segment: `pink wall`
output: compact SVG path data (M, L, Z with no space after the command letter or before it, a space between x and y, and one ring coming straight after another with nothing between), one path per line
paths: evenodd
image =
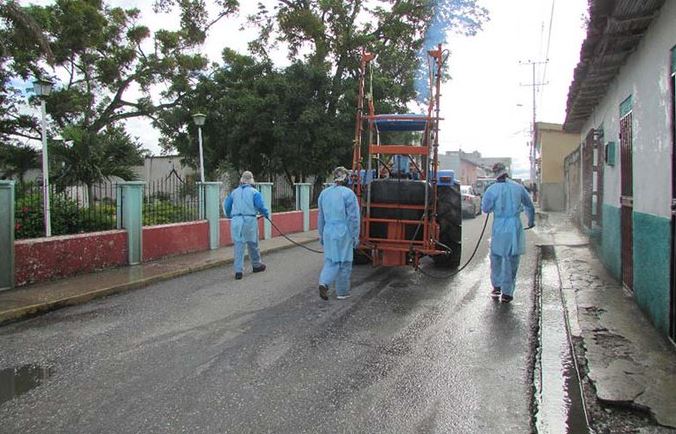
M273 214L272 220L279 230L272 228L272 236L276 237L280 235L280 230L285 234L297 232L301 232L303 229L303 215L302 211L292 211L288 212L282 212Z
M220 221L220 228L219 243L221 247L228 246L233 244L232 242L230 230L230 219L222 218Z
M317 229L318 211L318 209L311 209L310 212L310 230L314 230Z
M98 269L108 268L128 264L127 232L123 230L110 231L32 239L15 241L15 262L16 282L17 286L94 271Z
M127 233L123 230L110 231L15 241L16 284L17 286L109 268L128 264ZM150 261L168 256L209 250L208 225L206 221L191 222L143 227L143 262ZM273 220L278 228L285 233L301 232L303 228L303 218L301 210L273 214ZM220 247L232 245L229 219L220 219ZM310 210L310 229L317 229L317 210ZM263 235L263 219L259 219L259 234ZM273 228L273 237L280 236L279 231Z
M272 228L272 237L280 236L280 230L286 234L301 232L303 231L303 216L302 211L284 212L274 213L272 219L274 223L279 229ZM232 245L232 241L230 231L230 220L223 217L220 221L220 247ZM317 229L317 217L318 211L315 209L310 210L310 230ZM260 218L258 222L259 226L259 234L262 239L264 230L264 219Z
M209 248L208 221L204 221L188 222L145 227L143 229L143 261L149 261L167 256L206 250L210 249Z

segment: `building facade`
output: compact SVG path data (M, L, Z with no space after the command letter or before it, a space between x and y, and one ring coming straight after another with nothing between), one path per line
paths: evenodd
M564 158L577 148L579 144L579 134L564 132L561 124L537 122L536 127L537 146L540 158L539 189L539 200L541 209L545 211L561 211L565 209L564 164Z
M589 31L581 51L581 58L569 93L565 129L579 134L582 185L580 222L595 235L602 260L612 274L623 282L658 330L676 340L674 270L674 215L676 175L674 171L674 124L676 57L676 0L638 2L623 0L614 2L591 1Z
M475 185L477 178L488 176L492 176L492 169L493 165L499 162L504 164L510 177L512 173L512 159L509 157L484 157L477 151L469 153L461 151L447 151L443 154L439 154L439 169L454 170L463 184L470 185Z

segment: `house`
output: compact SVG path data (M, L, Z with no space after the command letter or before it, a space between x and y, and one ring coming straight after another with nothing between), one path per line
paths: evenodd
M191 167L183 164L181 155L167 155L163 156L145 156L143 166L136 166L132 168L139 180L142 180L149 184L159 182L166 182L174 179L178 182L184 182L189 178L193 178L198 177L197 171Z
M542 211L563 211L565 207L564 176L564 158L579 146L579 134L564 132L561 124L538 122L535 125L536 137L536 145L539 155L539 201Z
M460 151L447 151L443 154L439 154L439 168L443 170L454 170L463 184L470 185L475 185L477 178L483 177L492 174L492 168L495 163L500 162L504 164L511 177L512 158L506 157L482 157L480 152L476 151L469 153Z
M612 274L622 281L658 330L676 340L676 296L674 268L674 205L676 201L676 174L674 166L676 43L676 0L618 1L590 0L589 26L568 96L565 130L578 134L581 145L578 159L571 157L568 162L579 161L581 178L579 222L592 233L602 260Z

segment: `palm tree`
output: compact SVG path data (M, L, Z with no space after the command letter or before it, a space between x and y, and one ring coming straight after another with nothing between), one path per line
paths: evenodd
M52 146L50 151L55 161L56 169L54 176L54 183L61 188L74 185L83 184L87 187L88 198L93 199L93 185L117 177L126 180L134 180L138 178L130 167L143 164L142 154L143 150L139 144L127 134L122 126L113 126L107 128L100 133L92 133L79 127L67 127L63 133L65 141L58 142Z

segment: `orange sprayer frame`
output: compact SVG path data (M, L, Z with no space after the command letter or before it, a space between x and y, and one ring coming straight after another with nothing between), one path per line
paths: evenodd
M373 95L369 92L367 104L368 114L364 113L366 95L365 91L367 68L375 58L375 54L362 50L361 55L358 96L356 111L355 136L353 144L352 185L359 202L361 210L361 229L359 249L371 257L373 265L400 266L411 263L416 269L422 256L447 254L447 250L438 249L439 226L436 220L438 197L437 185L440 108L440 88L444 54L440 44L436 49L427 52L432 69L431 94L425 117L416 116L415 119L426 122L421 146L395 145L382 145L378 143L372 143L376 126L375 120L407 120L406 115L380 115L376 117L373 101ZM427 180L429 173L430 192L426 204L418 205L372 203L369 189L362 185L362 170L364 170L362 152L365 121L368 123L369 142L366 148L367 167L370 172L372 159L385 155L417 155L425 159L425 166L421 168L421 180ZM421 210L423 214L422 220L411 220L370 217L373 208ZM371 223L386 224L387 238L370 237ZM406 240L406 230L408 226L418 227L418 231L422 230L422 240ZM365 171L364 182L370 182Z

